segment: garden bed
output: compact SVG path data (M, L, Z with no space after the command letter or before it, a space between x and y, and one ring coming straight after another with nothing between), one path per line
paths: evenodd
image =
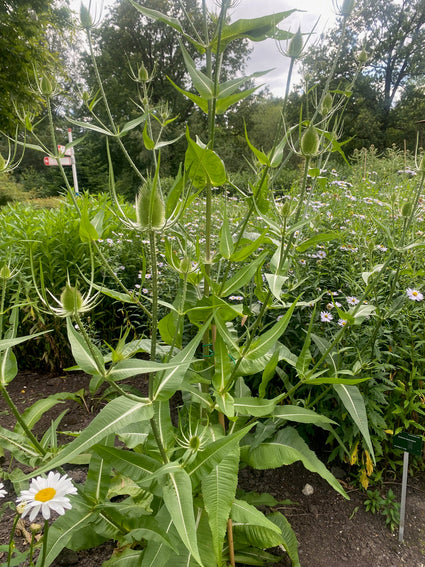
M404 543L398 543L398 531L391 532L385 525L384 517L366 512L364 505L365 493L352 485L347 471L337 468L331 470L340 480L350 497L347 501L337 494L319 475L308 472L300 463L274 470L260 471L245 468L240 471L240 488L270 493L279 501L290 500L291 504L283 504L275 507L288 518L298 538L301 567L401 567L425 567L425 477L423 473L408 481L407 511ZM18 375L9 386L9 393L21 411L38 399L62 391L76 392L88 388L88 377L81 373L68 373L64 375L49 375L26 372ZM77 431L86 426L102 406L102 402L84 395L81 404L65 402L46 413L36 427L44 432L52 418L69 406L70 410L62 421L63 429ZM108 543L95 549L60 556L52 565L75 565L89 567L98 567L109 558L115 547ZM0 545L8 542L12 517L7 512L0 525ZM0 402L0 425L10 428L14 427L14 418L8 414L4 403ZM401 488L399 479L388 479L384 484L385 493L391 488L399 501ZM68 467L67 472L77 484L85 478L84 467ZM302 492L308 482L314 489L313 495L305 496ZM17 537L17 547L26 545L24 535ZM289 565L284 556L278 566L283 567ZM8 465L6 456L3 467Z

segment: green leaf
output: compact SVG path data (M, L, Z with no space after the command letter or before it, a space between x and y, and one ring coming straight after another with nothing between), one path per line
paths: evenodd
M281 530L283 541L283 546L287 552L290 559L292 563L292 567L301 567L298 554L298 543L296 535L288 521L284 515L279 512L274 512L267 516L269 520L276 524Z
M187 91L181 88L168 77L167 77L171 84L173 85L175 89L188 98L193 102L206 114L208 114L208 101L197 95L189 91Z
M244 356L245 359L254 360L265 355L273 348L280 337L285 331L289 323L298 300L298 297L292 304L285 314L270 330L265 332L252 343L248 351Z
M49 536L47 540L46 556L44 565L49 566L59 554L67 545L73 534L90 523L94 519L96 515L84 499L78 495L70 496L72 509L67 511L64 515L55 520L49 531ZM42 554L40 554L36 566L41 567L42 563Z
M241 459L254 468L261 470L271 468L277 468L285 465L289 465L300 460L307 469L320 475L338 492L348 499L348 497L338 481L334 477L312 451L294 428L288 426L278 431L275 437L262 443L257 447L253 448L248 445L241 447Z
M223 543L227 528L227 523L235 496L238 481L239 459L239 448L232 453L227 455L220 463L215 466L209 474L202 479L202 491L203 499L208 516L208 520L211 531L215 556L217 565L222 565L222 555Z
M54 394L42 399L38 400L23 412L21 415L30 431L43 416L46 412L56 405L62 403L66 400L82 401L76 394L65 392L62 393ZM19 423L17 423L15 427L15 432L20 433L24 433Z
M269 416L273 413L277 403L279 402L284 394L270 400L262 398L245 397L243 398L235 398L234 403L234 408L237 414L241 416L249 416L260 417Z
M297 10L294 9L286 11L251 19L240 19L232 23L223 26L222 34L220 40L221 49L234 40L242 38L247 38L253 41L262 41L275 35L280 30L277 26L282 20L288 17ZM212 46L213 50L217 48L216 39ZM288 33L288 39L294 34Z
M272 416L279 419L298 422L299 423L310 423L327 429L327 424L335 424L336 422L325 416L316 413L315 411L301 407L292 405L281 405L274 408Z
M265 229L260 236L253 241L249 244L238 249L232 253L229 259L233 262L240 262L244 261L250 257L258 248L262 246L265 241L266 241L268 229Z
M234 245L229 225L227 214L227 210L228 209L224 208L224 213L222 221L222 225L220 229L220 241L219 250L222 257L228 259L230 258L232 254L234 249Z
M131 4L141 13L145 16L153 20L162 22L166 24L176 31L188 40L197 48L200 53L204 53L205 47L200 43L184 32L184 31L178 19L175 18L162 13L156 10L148 8L137 3L133 0L130 0Z
M82 370L89 374L100 374L102 370L106 373L103 362L103 357L99 349L92 342L90 348L89 348L85 340L76 330L73 325L70 317L66 318L68 338L74 359Z
M175 356L171 360L169 364L174 368L157 374L154 379L152 400L164 400L169 399L181 384L190 365L194 360L194 355L199 343L202 339L204 333L210 324L211 319L209 318L188 345Z
M203 99L210 100L213 96L214 86L212 80L202 72L196 68L195 64L191 57L182 43L180 41L180 47L182 52L186 67L188 71L192 81L193 86L195 87Z
M360 431L367 444L368 448L373 460L375 461L374 452L369 432L366 409L363 397L356 385L334 384L334 389Z
M155 148L155 144L154 140L151 139L148 133L148 124L146 121L143 131L143 141L146 148L146 149L151 151Z
M254 424L250 424L241 430L218 439L209 444L203 451L199 453L193 461L187 465L186 469L189 475L193 478L193 482L201 480L204 475L209 474L214 467L228 454L232 452L234 446L239 444L240 440L247 434Z
M147 118L147 114L145 112L144 114L138 117L127 122L120 128L120 132L119 135L121 136L125 134L138 126Z
M326 233L318 234L306 240L297 246L296 249L299 252L304 252L311 247L315 246L319 243L333 240L341 238L341 233L332 232L334 233Z
M284 276L276 274L272 274L266 273L265 276L267 280L270 290L275 298L279 301L281 301L282 288L284 284L289 278L288 276Z
M235 538L241 537L249 542L250 544L260 548L274 547L282 544L282 537L281 530L277 525L272 522L261 512L254 507L243 500L236 499L233 504L231 511L231 516L233 523L233 529L235 534Z
M222 337L221 333L218 333L216 339L214 348L215 350L215 370L212 382L213 387L220 393L225 391L228 385L228 382L233 370L233 365L229 357L229 352L227 346Z
M245 138L248 145L251 150L257 158L261 165L270 166L270 161L267 155L263 152L259 150L250 142L245 123Z
M161 372L169 370L177 371L179 367L188 363L184 362L171 361L168 363L161 363L147 360L137 359L126 359L121 361L120 361L111 368L107 373L108 378L112 380L117 381L141 374L145 374L153 372Z
M265 251L256 258L254 259L250 263L243 267L235 273L232 277L225 281L220 290L220 296L223 297L227 296L239 290L251 280L257 270L262 264L265 260L269 252Z
M242 91L226 97L218 97L216 104L215 110L218 115L224 114L229 107L246 98L256 91L262 85L258 85L258 86Z
M164 502L170 515L176 529L179 534L182 541L197 562L202 566L202 562L199 553L197 541L195 518L194 519L192 485L190 477L184 469L170 473L168 482L162 488Z
M136 482L144 480L159 469L160 463L151 457L147 455L113 447L101 445L97 445L93 447L93 451L100 456L119 473L130 478Z
M111 464L106 462L99 453L94 453L91 457L86 481L84 487L84 495L97 503L101 503L106 498L111 480ZM113 445L115 437L114 435L110 435L104 440L105 446L109 446Z
M52 331L43 331L41 332L36 333L29 335L20 337L4 339L0 340L0 351L3 351L22 343L28 340Z
M110 559L102 563L102 567L140 567L142 563L143 550L139 550L124 547L126 548L116 549Z
M95 124L89 122L85 122L73 119L67 116L67 120L71 123L79 127L80 128L91 130L104 135L109 136L115 137L116 135L115 133L111 131L104 128L100 127Z
M98 240L100 236L95 228L90 221L86 208L81 208L81 216L79 226L79 235L82 242L90 242Z
M109 435L117 433L128 424L138 420L142 421L150 419L153 415L153 410L152 405L149 400L135 401L121 396L109 402L93 420L86 429L83 430L77 438L68 445L55 457L43 465L36 471L25 478L30 478L36 474L40 474L50 470L72 460L75 457L86 451Z
M226 182L227 178L225 167L219 156L212 150L191 139L187 128L186 133L186 137L188 141L188 147L185 156L185 169L189 178L191 179L195 187L199 189L203 188L208 184L212 186L218 187L222 185Z

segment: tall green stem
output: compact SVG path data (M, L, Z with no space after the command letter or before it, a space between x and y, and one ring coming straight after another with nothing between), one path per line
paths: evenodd
M45 456L47 452L41 445L37 439L29 428L10 396L5 385L0 384L0 392L6 403L11 411L15 417L17 421L24 431L28 438L40 454L41 456Z

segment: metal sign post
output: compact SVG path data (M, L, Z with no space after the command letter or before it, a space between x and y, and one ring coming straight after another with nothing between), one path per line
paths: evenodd
M76 195L79 195L78 181L77 176L75 157L74 153L74 149L71 145L70 151L72 172L73 175L74 189ZM72 129L68 127L68 139L71 144L72 141Z
M408 432L403 432L393 437L393 447L404 450L403 467L402 484L399 531L399 543L403 541L405 522L406 500L407 492L407 478L408 474L409 452L417 456L421 456L422 452L422 440L420 436L407 433Z

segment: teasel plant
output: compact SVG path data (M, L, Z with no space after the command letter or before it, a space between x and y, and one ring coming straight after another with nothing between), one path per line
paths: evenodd
M74 125L95 131L106 138L113 209L126 228L147 236L149 245L138 252L149 265L151 295L143 300L121 283L98 244L103 229L102 210L91 216L74 197L80 216L80 234L94 260L106 268L117 288L111 289L93 280L93 275L81 274L90 291L83 295L71 280L51 307L66 320L68 336L77 368L90 375L90 391L95 392L106 382L117 394L78 436L52 455L48 454L34 472L22 478L21 483L70 462L88 462L88 479L73 497L72 508L51 526L42 561L49 566L65 546L75 549L112 539L118 544L110 563L159 567L168 564L224 567L237 564L268 565L280 559L266 550L277 546L285 550L295 567L299 565L296 537L285 516L276 510L263 515L254 504L270 503L270 497L238 494L238 474L241 463L258 469L275 468L301 460L308 469L318 473L345 498L347 494L290 423L310 423L336 434L333 421L293 401L300 386L342 386L334 391L370 444L361 393L355 388L361 378L340 373L333 363L332 350L337 343L320 342L320 365L312 357L313 318L300 353L295 354L281 340L296 310L304 304L299 282L289 294L290 268L296 253L334 238L335 234L317 234L302 240L302 232L306 228L305 203L309 175L316 176L316 162L336 147L335 134L317 114L285 128L285 99L273 147L268 154L252 145L247 131L245 140L252 153L253 181L245 188L233 186L215 146L217 117L254 92L256 87L244 89L247 76L222 82L221 66L224 49L237 38L289 40L288 54L294 66L303 49L301 33L291 34L278 27L294 10L247 20L228 21L229 0L220 1L218 17L212 19L203 0L203 29L187 28L178 20L129 0L140 15L169 25L204 58L204 70L200 70L181 41L181 49L193 88L189 90L174 83L175 88L200 108L208 123L205 141L193 136L188 127L182 133L187 143L186 155L170 191L164 196L161 184L161 148L177 141L164 139L172 117L166 106L156 109L150 104L151 73L142 65L129 71L139 88L141 115L120 127L115 126L94 55L91 31L95 23L86 7L81 10L81 26L86 32L99 89L109 123L105 125L95 114L95 98L83 96L91 121L71 121ZM123 332L116 347L100 348L85 329L83 317L102 294L138 307L149 321L149 336L129 341ZM117 196L109 145L114 140L135 172L139 183L133 216L122 207ZM304 163L297 202L278 205L273 194L273 180L285 157L296 152ZM213 188L222 188L228 183L245 201L246 211L236 227L228 220L224 195L219 238L213 239ZM153 172L140 172L127 152L123 139L133 129L141 127L145 149L152 153ZM158 251L163 242L167 264L180 281L174 302L163 301L158 276ZM198 195L205 200L203 226L206 242L190 237L181 221ZM291 365L299 382L268 400L267 385L282 363ZM317 105L328 119L340 110L326 86ZM125 386L120 382L142 375L147 376L147 391ZM228 298L251 288L255 301L235 303ZM366 311L359 308L346 316L360 325ZM49 296L43 282L39 287L40 298L47 308ZM54 95L43 82L43 92L48 106ZM345 0L341 17L349 18L348 4ZM253 385L252 376L260 376L260 386ZM53 148L57 144L51 127ZM259 218L264 227L255 226Z

